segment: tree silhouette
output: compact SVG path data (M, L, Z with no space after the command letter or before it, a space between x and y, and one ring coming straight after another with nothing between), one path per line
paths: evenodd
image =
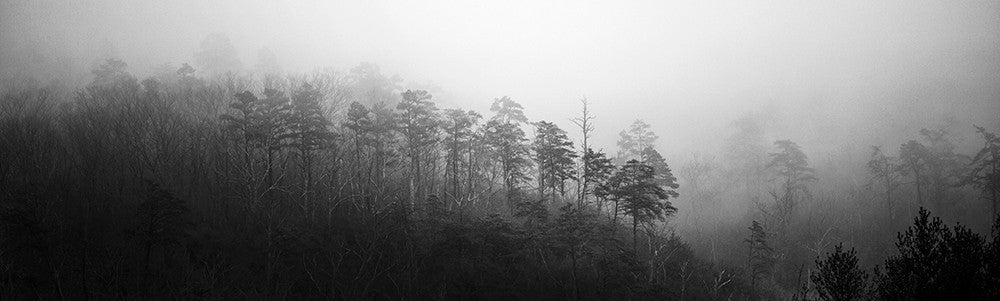
M410 207L412 208L418 194L424 195L423 178L423 170L421 156L433 145L439 141L440 122L436 107L430 100L432 96L423 90L408 90L402 93L402 101L395 107L400 111L398 120L399 125L397 129L403 136L406 142L410 168L409 172L410 182Z
M899 173L900 169L896 158L887 155L877 146L872 146L872 152L870 160L866 164L868 170L872 177L869 183L869 186L877 184L882 186L884 190L886 207L888 211L889 219L893 220L895 215L892 203L892 193L900 184L900 177Z
M672 189L676 189L680 186L677 183L677 179L673 174L671 169L664 158L652 147L646 147L641 153L640 158L641 162L654 168L654 177L657 185L663 186Z
M756 183L756 180L764 169L767 157L766 148L764 137L765 132L762 117L755 115L748 115L740 118L733 122L732 126L736 128L736 132L731 136L726 139L725 154L727 161L731 162L732 173L742 180L743 184L748 187Z
M1000 170L1000 139L996 134L988 132L984 127L975 126L977 132L983 137L984 145L972 158L970 164L972 168L966 177L965 183L969 183L980 189L983 193L989 195L992 216L998 216L998 203L1000 203Z
M679 196L674 189L667 190L656 183L654 168L636 160L630 160L623 166L608 180L609 196L616 204L616 208L632 218L633 250L637 250L637 231L639 223L650 223L656 220L663 220L677 211L667 199Z
M641 153L645 148L654 146L658 136L650 130L650 125L641 120L635 120L627 129L620 132L617 144L619 148L619 158L637 159L641 157Z
M587 149L583 157L584 165L583 175L581 177L585 179L585 184L582 188L581 194L593 194L598 198L597 207L599 210L603 210L603 201L608 195L608 190L606 186L606 181L610 178L616 168L612 163L611 159L606 157L606 154L600 151L596 152L592 149Z
M236 72L242 70L242 63L239 61L236 49L232 44L228 37L220 33L211 33L201 42L200 48L194 55L196 65L203 71L211 75L217 75L229 72Z
M501 165L503 183L505 190L506 200L509 208L513 213L515 202L514 197L520 184L529 179L525 173L530 163L526 157L529 153L524 132L519 125L528 120L523 114L521 105L505 96L494 100L491 110L495 115L486 124L483 129L483 138L485 143L490 146L497 155Z
M115 58L109 58L103 62L96 68L92 72L94 79L90 85L91 87L114 88L119 87L125 89L138 89L138 84L137 79L127 71L127 64L122 60Z
M749 228L750 232L749 238L744 240L749 246L748 259L747 265L750 273L751 285L752 290L757 291L757 280L760 276L770 274L775 264L774 251L769 245L768 240L768 234L760 223L754 220Z
M775 145L779 148L779 152L775 153L770 153L771 160L767 167L775 172L776 179L781 180L783 194L777 197L779 208L789 212L795 206L798 201L797 196L808 196L808 191L807 184L816 180L813 169L808 166L808 160L797 144L789 140L775 141Z
M226 122L226 129L237 133L241 136L248 167L247 171L251 171L249 167L254 159L253 150L262 150L265 154L265 166L266 186L270 187L274 184L273 177L273 163L275 155L285 145L281 142L288 129L288 115L291 107L287 98L279 91L271 89L265 89L263 99L258 98L251 92L245 91L235 95L236 101L229 106L236 110L236 114L224 114L220 117Z
M827 253L826 258L821 260L817 258L816 263L817 270L810 275L810 279L816 287L816 290L821 300L838 301L863 300L866 293L868 274L858 267L858 260L854 249L844 252L842 244L838 244L835 248L833 253Z
M283 140L289 129L289 117L291 106L289 99L283 92L273 89L264 89L264 98L257 102L258 106L255 107L256 127L259 137L259 142L266 153L266 176L267 180L266 184L270 187L275 184L274 162L279 151L283 148L287 146L287 141Z
M573 150L573 144L566 135L566 132L561 129L553 123L544 121L535 122L536 130L536 134L535 139L532 144L532 149L535 155L535 159L539 172L538 178L539 186L539 194L544 195L547 186L554 196L557 189L561 195L565 196L565 180L575 179L574 170L574 160L577 156Z
M446 143L447 162L446 167L446 178L450 178L451 190L450 194L451 198L456 200L460 198L460 186L461 182L462 166L465 165L467 169L471 168L472 160L467 160L463 162L464 155L472 151L475 135L475 131L474 127L482 116L473 111L465 111L458 109L450 109L445 111L445 123L444 128Z
M304 189L307 203L311 201L313 190L313 172L315 156L314 151L330 147L336 137L329 128L332 124L324 115L321 101L324 95L317 89L308 83L304 83L301 87L296 90L291 99L289 111L287 117L288 131L281 135L281 138L286 140L286 144L290 147L297 150L299 154L304 177Z
M923 205L923 196L921 184L925 181L925 174L928 167L927 157L929 156L928 151L924 145L914 140L910 140L902 145L899 151L900 159L904 168L902 169L904 176L912 175L913 181L916 188L918 204Z
M956 226L952 232L938 217L931 218L928 210L921 208L917 217L914 218L914 224L903 233L899 233L896 245L899 253L886 259L884 263L884 270L876 267L875 276L878 296L883 299L892 300L940 300L950 298L956 298L970 300L983 300L986 293L987 268L983 264L986 245L982 237L961 225Z
M490 110L494 113L492 120L497 120L502 123L507 124L523 124L529 122L523 111L523 107L518 103L514 101L507 96L503 96L503 97L495 99L491 106Z
M144 256L143 265L144 277L150 273L150 257L154 247L166 248L173 246L178 246L187 235L187 231L190 226L188 215L190 211L184 201L178 199L155 183L146 181L147 189L146 199L140 205L138 211L139 224L137 228L144 248Z
M943 205L949 201L956 200L948 198L954 194L947 194L948 190L956 186L965 173L965 156L960 156L954 152L955 146L949 138L947 130L941 129L932 130L930 129L921 129L919 132L926 144L925 160L927 164L926 180L931 192L929 199L934 201L933 205L936 210L941 211L949 209Z

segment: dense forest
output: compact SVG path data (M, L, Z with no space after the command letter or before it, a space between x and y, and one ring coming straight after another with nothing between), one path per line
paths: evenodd
M330 70L295 76L275 71L232 72L225 39L214 36L195 54L196 64L164 65L148 78L136 78L120 58L101 58L84 88L10 79L3 88L0 115L0 299L132 299L541 300L866 300L1000 299L1000 219L996 219L1000 178L1000 140L993 130L968 124L960 129L979 139L977 153L957 153L952 131L942 128L923 129L902 145L872 146L864 174L843 175L839 185L815 185L822 175L794 140L765 141L759 119L748 117L734 121L721 160L700 156L686 162L666 162L658 134L642 119L630 124L602 124L583 98L570 128L560 128L555 121L529 120L518 100L498 95L488 112L441 108L426 90L406 90L369 62L343 72ZM622 127L616 150L603 150L592 144L595 127ZM944 222L959 219L969 224Z

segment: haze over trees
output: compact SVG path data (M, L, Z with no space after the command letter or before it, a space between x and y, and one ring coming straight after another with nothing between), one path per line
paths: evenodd
M673 15L645 15L628 5L594 8L589 3L533 8L572 16L535 15L532 10L511 20L510 7L480 14L442 14L439 7L398 2L370 17L367 5L383 7L381 3L346 4L328 16L279 5L251 20L219 18L252 29L228 35L181 29L191 47L181 53L163 44L183 42L164 33L151 44L101 41L99 54L56 66L44 51L10 60L5 43L35 38L26 17L5 12L0 23L0 162L0 300L209 299L436 300L1000 300L1000 118L964 100L995 92L995 82L965 82L979 72L993 77L995 68L969 65L994 58L988 48L959 51L962 36L933 40L971 27L896 10L907 23L856 23L875 32L877 41L840 21L827 31L758 19L769 26L735 27L747 15L725 13L706 3L720 24L695 27L706 36L692 40L659 20L686 21ZM66 16L70 25L111 31L107 27L55 8L49 16ZM687 60L655 43L664 35L702 60ZM134 12L132 18L157 25L179 13L167 4L156 18ZM336 49L307 47L297 36L314 41L361 39ZM885 48L892 56L864 56L861 68L844 58ZM102 11L112 25L121 12L148 7L141 4ZM33 63L38 79L22 78L15 68ZM148 33L146 25L116 31L121 37ZM974 31L968 35L991 45L993 31ZM324 16L342 27L300 23ZM774 36L770 26L787 28L791 42ZM337 68L326 68L311 56L320 53ZM455 27L456 19L466 19L480 26ZM211 12L193 5L183 16ZM824 17L796 7L800 18ZM740 27L739 36L714 36ZM615 53L616 61L602 61L603 53ZM649 73L649 69L671 69L679 73ZM884 81L881 72L906 79ZM65 29L66 35L79 35L85 29ZM954 62L951 51L970 60ZM476 11L455 3L455 11ZM833 35L832 41L805 37ZM439 76L447 86L426 80Z

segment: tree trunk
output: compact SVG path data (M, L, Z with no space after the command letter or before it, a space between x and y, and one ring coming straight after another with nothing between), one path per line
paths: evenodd
M571 253L572 263L572 273L574 290L573 299L576 300L580 300L580 291L578 278L577 257L575 248Z
M409 188L409 202L408 206L411 208L407 208L412 210L414 206L416 197L416 178L419 171L419 165L415 154L411 153L410 157Z
M633 219L633 227L632 231L633 237L633 251L638 257L637 248L637 229L638 219L636 215L636 212L632 211Z
M474 166L473 155L473 151L472 142L470 141L468 152L468 177L467 175L468 186L467 193L470 197L474 190L473 181L473 170ZM469 200L471 202L471 196Z
M991 192L992 196L992 218L996 219L998 215L997 207L998 201L998 190L1000 190L999 183L991 183L987 182L987 185L992 186ZM997 152L993 151L995 152L991 152L992 156L992 173L993 177L1000 177L998 173L998 156ZM994 180L987 177L987 181Z
M267 160L266 164L267 164L265 171L266 175L266 180L267 188L265 189L270 189L273 185L274 184L273 179L272 167L273 161L273 151L269 148L267 151Z
M922 194L920 182L921 182L920 177L919 169L915 166L913 167L915 183L917 192L918 203L921 207L922 206L924 205L922 197Z

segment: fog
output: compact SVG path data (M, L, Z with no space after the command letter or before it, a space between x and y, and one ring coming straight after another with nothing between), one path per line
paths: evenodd
M770 137L796 139L810 152L837 151L848 145L864 150L871 144L894 145L902 141L888 137L957 119L967 123L995 126L1000 104L1000 5L995 1L761 1L699 1L695 4L660 1L629 1L614 5L598 1L510 1L459 3L449 1L49 1L5 1L2 20L3 74L24 73L46 76L87 76L92 62L110 51L129 64L131 72L143 76L159 64L190 62L202 39L211 32L228 35L245 67L252 68L261 49L270 49L286 72L308 72L325 66L345 71L362 62L375 62L387 75L398 74L408 83L434 83L447 93L434 97L451 105L485 110L494 98L507 95L526 106L530 119L547 119L568 127L582 96L590 99L598 116L597 144L611 150L619 130L636 117L650 123L663 139L663 151L673 158L718 149L731 121L745 113L767 110ZM73 66L71 74L51 70L64 65Z
M918 207L923 207L918 175L916 187L901 179L898 207L871 209L870 204L881 198L866 163L873 159L871 146L882 146L888 155L896 154L904 142L922 139L921 129L943 130L961 160L969 159L984 147L974 126L1000 130L1000 1L152 1L151 0L57 1L0 0L0 92L27 79L68 93L59 97L85 102L96 83L94 71L112 57L127 63L127 71L140 80L192 64L196 77L210 83L222 76L197 60L211 37L225 37L235 50L235 62L206 62L226 65L227 71L256 77L265 73L309 74L329 69L343 75L372 62L385 77L399 80L397 94L409 89L428 91L437 107L479 111L488 120L494 100L506 96L522 105L529 121L551 121L567 132L576 147L583 143L580 130L571 120L581 116L581 99L588 99L595 127L589 142L621 164L620 134L638 119L659 137L654 148L678 175L680 196L672 198L677 214L664 221L695 253L712 264L734 264L750 221L764 220L769 213L758 202L780 198L773 192L778 182L764 180L763 166L754 175L738 179L731 154L742 133L763 141L767 154L778 151L771 141L794 140L815 169L816 181L797 215L802 236L780 232L788 238L788 254L818 255L831 247L822 242L832 230L832 237L859 245L861 262L865 267L880 263L893 245L895 232L905 230ZM981 196L967 181L938 189L932 197L951 200L949 212L935 212L948 222L963 222L984 236L991 232L985 191ZM343 201L355 197L390 203L406 194L385 186L409 187L411 208L415 198L414 171L400 167L378 186L383 196L368 187L312 188L311 166L301 192ZM791 297L794 267L812 264L812 257L791 255L772 276L773 296ZM333 164L326 177L351 176L364 159L328 153L323 164ZM201 194L233 195L206 188L203 192L169 179L184 178L150 172L193 202ZM440 193L435 177L460 177L438 169L435 153L428 190L416 183L418 193ZM500 198L501 195L473 196L472 142L469 142L468 201ZM732 288L738 298L761 299L752 267L748 291ZM325 299L375 298L373 293L324 292ZM715 170L704 179L691 177L690 167L706 161ZM835 231L809 220L823 214L838 216ZM495 207L491 201L468 214L485 216ZM859 234L850 232L872 225L884 232ZM271 183L271 153L267 153L266 174ZM871 212L890 211L891 223ZM808 252L796 243L807 241L817 247ZM212 101L234 101L230 86L225 96ZM246 167L264 160L247 155ZM413 292L400 289L390 300ZM535 137L532 126L524 125L528 137ZM289 162L293 152L276 155ZM340 127L344 120L332 120L331 127ZM300 167L281 167L282 174Z

